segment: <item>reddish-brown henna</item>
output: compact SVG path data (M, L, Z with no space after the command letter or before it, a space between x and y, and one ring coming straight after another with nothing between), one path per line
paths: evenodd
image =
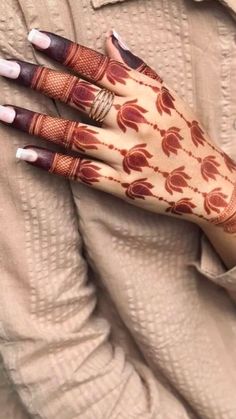
M182 198L176 202L173 202L172 201L171 206L166 209L166 212L169 212L180 215L185 214L193 214L193 209L197 206L193 203L191 198Z
M162 115L163 111L164 112L170 115L171 115L171 109L175 109L174 101L175 101L174 97L170 94L169 90L164 86L162 86L157 96L156 103L156 107L159 113Z
M145 167L149 167L148 158L150 158L154 156L148 152L145 148L148 144L140 144L133 147L128 151L126 150L120 152L124 155L123 164L123 168L126 173L130 174L132 169L133 170L141 172L142 172L142 168Z
M216 157L211 155L210 156L206 156L203 160L202 158L201 167L201 172L203 179L204 179L208 182L210 178L216 180L216 175L220 174L219 173L218 167L220 167L220 164L216 161Z
M147 124L148 122L144 116L143 114L147 113L148 112L144 108L137 104L137 99L132 100L128 101L122 105L114 105L114 109L118 110L117 117L117 123L123 132L126 132L127 128L128 127L133 129L138 132L138 124L142 123Z

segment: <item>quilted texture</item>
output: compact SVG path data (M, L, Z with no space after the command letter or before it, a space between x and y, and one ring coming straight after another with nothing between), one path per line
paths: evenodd
M29 143L38 144L40 140L0 126L0 191L0 223L2 227L0 245L0 265L2 284L0 299L0 348L2 359L0 397L1 419L25 419L30 417L40 419L115 419L119 418L166 419L200 418L205 419L236 419L235 387L236 383L236 328L235 307L226 290L236 283L236 267L227 272L209 243L197 227L190 223L144 212L108 195L39 171L16 161L14 157L16 147ZM1 56L18 58L53 66L44 56L35 53L25 40L28 29L34 27L52 31L102 51L105 33L111 27L115 27L134 52L143 57L196 110L212 137L232 158L236 159L235 126L236 47L234 41L235 23L226 8L212 0L200 3L183 0L133 0L104 5L86 0L11 0L0 4L0 42ZM24 106L37 111L75 119L79 116L71 109L1 79L1 102Z

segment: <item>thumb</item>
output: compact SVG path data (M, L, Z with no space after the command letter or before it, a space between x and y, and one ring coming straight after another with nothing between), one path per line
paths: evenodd
M127 45L123 41L120 36L116 31L112 30L107 33L106 36L105 47L107 55L111 58L115 60L123 63L131 68L152 78L157 80L162 84L162 80L159 75L140 58L132 53Z

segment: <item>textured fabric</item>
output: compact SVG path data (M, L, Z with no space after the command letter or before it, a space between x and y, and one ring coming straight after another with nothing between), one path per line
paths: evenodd
M236 319L235 306L226 290L235 291L236 268L227 271L212 247L198 228L191 223L145 212L104 193L56 177L15 161L15 148L28 143L39 144L39 140L1 126L0 131L0 223L1 227L0 264L2 287L0 306L0 349L2 357L0 396L1 419L31 418L50 419L115 419L119 418L166 419L200 418L207 419L236 419L236 387ZM53 31L102 52L105 32L112 26L116 29L135 53L143 57L194 109L216 143L235 160L236 156L235 130L236 126L236 64L235 23L227 8L215 0L198 3L188 0L132 0L103 5L95 0L11 0L0 3L0 42L1 56L18 58L55 67L53 63L31 49L26 39L28 29L34 27ZM1 79L1 101L27 107L32 110L77 119L79 114L65 106Z

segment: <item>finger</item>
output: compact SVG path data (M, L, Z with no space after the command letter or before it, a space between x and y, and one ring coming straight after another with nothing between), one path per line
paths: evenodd
M111 31L107 33L105 45L106 51L109 57L125 64L139 72L144 74L151 78L156 80L161 83L163 82L160 76L149 66L140 58L132 53L127 45L123 41L120 36L116 31Z
M87 159L83 157L73 157L71 156L53 152L44 148L28 145L17 150L16 157L32 165L42 169L48 172L63 176L69 179L81 182L100 190L110 193L116 193L121 187L117 172L112 168L110 166L100 162Z
M35 47L51 58L73 70L84 78L108 89L121 96L132 96L134 91L135 91L148 81L151 82L145 76L125 65L91 49L49 32L34 30L32 30L29 34L28 38Z
M18 83L31 88L53 98L69 104L69 105L90 116L92 111L95 120L99 120L99 118L109 125L114 125L116 118L116 112L113 105L119 104L119 98L114 102L114 93L110 93L88 82L66 73L57 71L41 66L22 61L0 60L0 75L16 80Z
M90 156L111 164L118 164L123 158L125 150L125 145L124 137L108 131L104 129L61 118L52 117L47 115L35 112L19 107L9 105L7 106L0 106L0 120L15 128L33 135L35 135L54 143L58 144L64 147L81 153L85 153ZM131 138L130 144L133 143ZM133 140L134 145L135 140Z

